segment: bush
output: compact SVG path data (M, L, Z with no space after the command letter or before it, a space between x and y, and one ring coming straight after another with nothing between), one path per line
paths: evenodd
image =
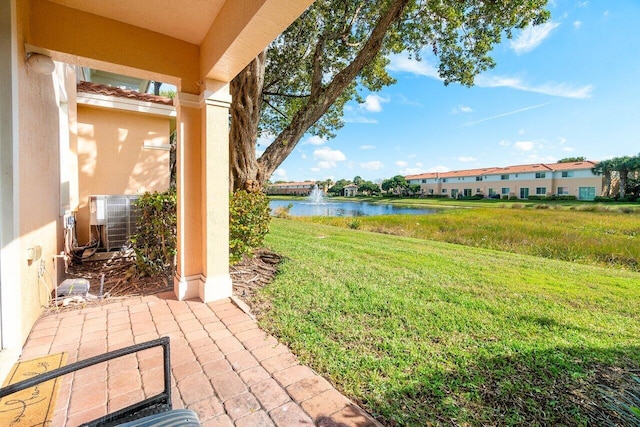
M508 199L511 200L518 200L518 197L515 195L509 195Z
M252 250L261 246L268 231L271 218L268 198L263 192L248 192L244 190L238 190L230 196L229 210L230 246L230 258L231 262L236 262L242 259L243 255L250 254Z
M144 193L134 204L139 215L135 234L130 238L136 257L137 266L144 274L153 275L163 274L168 286L172 284L175 268L177 221L176 210L177 200L175 190L171 189L165 192Z
M361 225L361 221L359 218L355 217L354 217L347 221L347 226L348 228L357 230L360 229Z
M509 198L509 196L505 194L501 196L501 199L504 200L508 200Z
M287 219L291 218L290 211L293 207L293 203L289 203L286 207L284 206L277 207L274 211L274 216L278 218Z
M594 199L595 202L600 202L607 203L614 202L615 200L614 198L610 197L600 196L596 196Z

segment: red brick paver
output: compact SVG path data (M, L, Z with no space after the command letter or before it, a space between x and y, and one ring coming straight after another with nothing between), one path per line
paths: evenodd
M298 361L288 348L260 329L253 317L242 310L230 299L205 304L197 301L177 301L171 292L143 297L137 297L49 314L41 318L34 326L22 354L23 360L63 351L67 352L67 363L163 336L170 336L172 396L173 408L189 408L197 412L203 426L329 426L352 427L380 426L373 418L333 388L331 384ZM164 387L161 350L156 348L128 356L69 375L62 379L52 426L74 426L158 393Z

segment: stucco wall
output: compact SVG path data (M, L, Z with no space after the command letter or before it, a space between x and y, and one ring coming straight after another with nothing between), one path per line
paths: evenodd
M83 245L89 241L89 221L88 196L93 195L140 194L146 191L165 191L169 186L169 150L144 148L145 143L156 146L169 144L170 120L166 118L118 110L77 105L78 202L77 225L78 244Z
M26 65L24 47L22 40L22 23L26 22L27 10L22 7L27 5L21 1L18 5L18 58L17 62L19 107L18 112L18 170L20 257L20 278L15 278L21 297L21 333L22 341L26 340L32 326L42 312L42 307L46 306L56 276L53 258L62 248L62 233L59 203L60 184L59 163L59 125L58 104L55 87L60 82L58 74L42 75L36 73ZM33 261L27 261L27 249L41 247L41 257Z

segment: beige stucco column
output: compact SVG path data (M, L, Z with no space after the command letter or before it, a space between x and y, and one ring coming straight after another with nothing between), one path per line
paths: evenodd
M201 129L203 105L202 98L196 95L184 93L179 93L175 99L177 110L177 156L176 160L177 180L177 255L176 276L174 280L174 291L179 300L198 297L198 290L202 275L201 212L202 199L201 194L201 141L202 133Z
M202 212L203 220L202 247L203 281L200 285L199 296L204 302L230 297L232 293L232 284L229 272L229 112L231 101L228 84L215 81L206 81L205 116L205 136L203 141L201 162L203 186L203 199Z
M178 248L177 271L174 283L174 290L178 299L198 298L207 302L231 296L232 286L229 271L229 235L228 150L230 97L227 84L208 80L204 94L200 96L181 93L177 95L178 118L177 161L178 225L177 244Z

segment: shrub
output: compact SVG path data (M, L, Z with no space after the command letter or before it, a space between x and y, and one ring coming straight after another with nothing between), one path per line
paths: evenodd
M231 262L236 262L242 259L243 255L250 254L252 250L261 246L268 231L271 218L268 198L263 192L248 192L244 190L239 190L230 195L229 212L230 244L230 258Z
M509 196L505 194L501 196L501 199L504 200L508 200L509 198Z
M607 203L616 201L615 200L615 199L611 197L600 196L596 196L594 199L595 202L602 202Z
M278 218L287 219L291 218L290 217L290 211L293 207L293 203L289 203L286 207L284 206L277 207L274 211L274 216Z
M518 200L518 197L515 195L509 195L509 200Z
M137 266L144 274L155 275L162 274L169 287L172 283L175 270L176 240L177 224L176 208L177 202L175 190L171 189L165 192L146 192L134 203L139 215L135 234L130 238L136 257Z
M362 224L360 219L356 217L354 217L347 221L347 224L348 228L357 230L360 229L361 225Z
M550 205L543 203L544 204L539 204L535 205L535 209L549 209L550 207Z

